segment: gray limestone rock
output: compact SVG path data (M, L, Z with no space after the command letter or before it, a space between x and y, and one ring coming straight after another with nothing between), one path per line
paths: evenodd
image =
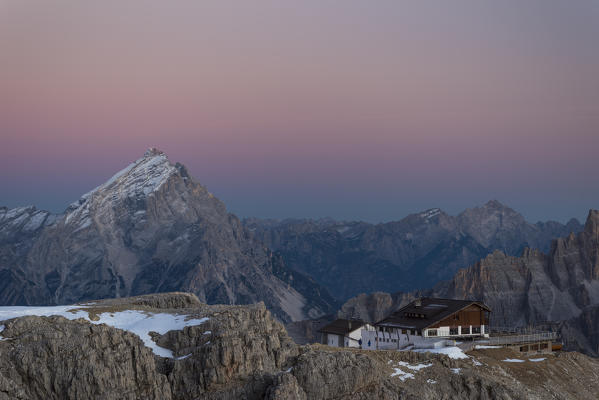
M157 372L152 351L144 346L141 340L135 335L108 327L92 325L83 321L70 321L62 317L44 317L28 316L4 322L3 339L0 343L0 399L90 399L94 398L111 399L172 399L171 392L166 376Z
M211 399L283 400L332 399L426 399L595 399L599 388L599 361L576 353L548 355L539 363L525 359L520 363L508 363L504 359L522 357L508 349L477 350L469 354L470 358L455 360L439 354L389 351L367 351L333 348L321 345L297 346L290 339L281 324L272 317L263 304L240 306L206 305L190 294L174 293L95 301L84 309L92 316L129 310L151 313L169 313L208 318L203 324L153 335L157 344L174 351L174 358L158 357L134 334L105 325L93 325L84 319L68 320L62 317L20 317L2 322L4 329L0 328L0 399Z
M439 284L433 289L407 293L361 295L351 299L342 306L339 316L360 318L374 323L381 316L404 305L416 296L426 296L482 300L492 309L491 324L497 327L538 327L562 332L564 341L568 348L582 351L591 355L599 355L596 318L599 305L599 210L590 210L584 230L577 235L571 234L567 237L554 240L547 255L535 249L525 249L520 257L509 256L498 250L468 268L459 270L451 280Z
M63 215L55 216L32 207L9 210L0 208L0 305L68 304L89 299L121 297L151 293L181 290L194 293L205 303L245 304L263 301L283 321L299 320L331 312L336 302L313 281L287 268L282 260L256 240L234 215L227 212L225 205L191 177L183 165L170 163L165 154L152 148L144 156L68 207Z
M327 219L319 220L271 220L245 219L244 224L270 248L279 252L289 267L312 277L329 290L334 296L343 301L360 293L408 291L431 287L439 281L449 279L460 269L472 264L498 249L509 255L519 256L526 247L548 251L552 239L581 231L583 226L573 219L567 225L552 221L533 224L526 221L522 215L497 201L490 201L481 207L468 209L456 216L449 215L439 209L432 209L408 216L402 220L379 224L372 224L361 222L344 222Z

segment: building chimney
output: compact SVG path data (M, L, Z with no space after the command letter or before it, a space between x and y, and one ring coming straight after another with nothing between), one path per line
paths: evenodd
M421 307L422 303L422 299L421 298L417 298L414 302L414 306L417 307Z

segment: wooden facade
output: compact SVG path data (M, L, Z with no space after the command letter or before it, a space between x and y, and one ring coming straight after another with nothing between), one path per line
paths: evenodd
M488 325L489 316L487 311L477 304L472 304L466 308L457 312L430 326L429 328L433 328L447 327L454 328L460 326L483 326Z
M395 340L401 342L404 336L409 342L412 337L420 337L424 339L451 338L466 337L470 338L478 336L488 336L488 325L490 309L483 303L478 301L435 298L425 298L417 299L375 324L379 333L384 340Z

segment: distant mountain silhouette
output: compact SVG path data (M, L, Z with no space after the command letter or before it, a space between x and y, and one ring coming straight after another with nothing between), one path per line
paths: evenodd
M457 216L451 216L437 208L410 215L399 221L377 224L358 222L339 222L331 220L271 220L245 219L244 224L270 248L281 254L287 266L314 278L340 301L361 293L406 291L431 287L438 282L452 277L458 269L466 267L498 249L509 255L520 255L525 248L530 247L547 251L552 239L581 231L582 226L575 218L565 225L557 222L528 223L523 216L494 199L481 207L466 210Z

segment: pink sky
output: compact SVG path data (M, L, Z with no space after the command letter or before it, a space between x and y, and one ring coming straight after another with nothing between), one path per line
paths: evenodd
M34 204L57 211L143 153L150 145L164 149L173 161L185 162L194 176L241 216L330 216L348 219L391 220L434 205L452 212L496 198L523 212L530 220L584 216L589 207L599 208L599 190L594 183L599 165L599 3L585 0L574 2L550 1L405 2L311 1L294 2L162 1L9 1L0 2L0 205Z

